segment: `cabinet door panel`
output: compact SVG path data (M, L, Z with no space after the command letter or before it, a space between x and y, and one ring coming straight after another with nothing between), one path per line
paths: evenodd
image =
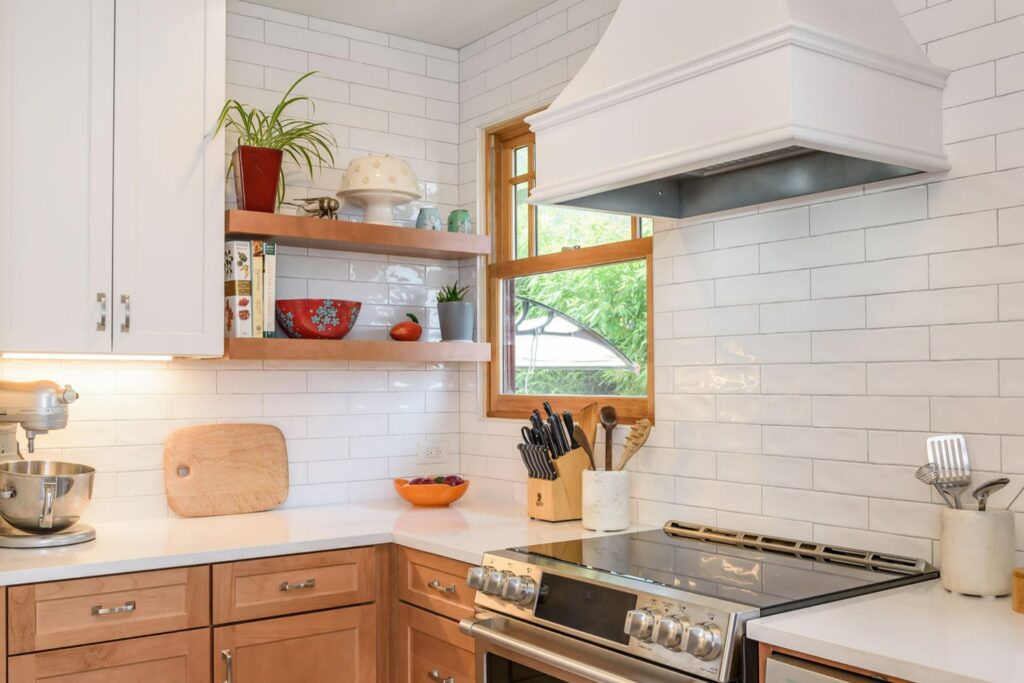
M9 683L140 683L210 683L210 634L208 628L171 634L133 639L19 656L8 658Z
M471 683L475 682L475 645L472 638L459 632L457 623L444 617L427 612L406 604L399 604L398 683L418 683L434 679L446 680L451 679L456 683Z
M110 352L111 346L110 319L104 329L97 327L102 315L98 294L109 299L111 279L114 0L0 0L0 351L57 352Z
M214 674L217 681L227 680L227 663L230 656L233 683L279 683L283 681L301 681L305 683L335 683L342 680L351 683L373 683L376 679L376 658L375 609L372 604L294 616L257 621L214 629Z
M223 348L223 257L224 151L223 134L211 138L224 97L226 0L118 0L115 43L114 236L114 291L116 312L113 344L114 352L187 355L221 355Z

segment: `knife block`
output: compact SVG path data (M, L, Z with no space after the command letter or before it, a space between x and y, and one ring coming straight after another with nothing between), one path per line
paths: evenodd
M589 459L580 447L553 461L559 476L553 480L529 478L527 482L527 495L528 515L533 519L552 522L578 520L582 518L582 472L590 467Z

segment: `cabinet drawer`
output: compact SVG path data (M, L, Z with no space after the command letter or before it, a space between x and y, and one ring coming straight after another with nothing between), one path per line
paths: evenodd
M279 557L213 565L213 618L217 624L337 607L374 601L375 561L372 547Z
M236 681L240 683L281 683L287 681L306 683L374 683L376 679L376 618L374 605L358 606L214 628L214 673L216 681Z
M209 566L200 566L10 587L8 591L9 611L8 629L10 653L15 654L187 629L209 625Z
M475 683L475 649L473 639L459 632L456 622L409 605L400 604L398 614L399 636L399 671L397 683L417 683L430 680L451 681L455 683Z
M144 681L151 683L210 683L210 633L209 629L198 629L192 631L133 639L18 656L8 659L9 683L60 683L64 682L89 683L100 681L104 683L137 683Z
M469 565L446 558L406 548L400 547L398 551L399 573L399 599L455 619L460 619L472 616L474 612L473 604L475 592L466 585L466 578Z

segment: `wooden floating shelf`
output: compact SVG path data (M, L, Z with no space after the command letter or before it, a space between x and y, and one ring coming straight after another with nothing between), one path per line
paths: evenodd
M230 338L225 340L225 357L230 359L251 360L300 360L415 361L477 362L490 360L490 343L435 342L401 342L386 340L342 340L254 339Z
M491 254L491 238L486 235L451 233L367 223L325 219L239 210L227 210L225 218L225 234L228 239L265 239L285 246L395 255L450 260Z

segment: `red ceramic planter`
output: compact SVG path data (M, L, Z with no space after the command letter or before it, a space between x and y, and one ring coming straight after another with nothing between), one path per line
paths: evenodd
M279 178L283 154L282 150L276 149L239 145L232 155L238 208L245 210L274 213L276 209Z

